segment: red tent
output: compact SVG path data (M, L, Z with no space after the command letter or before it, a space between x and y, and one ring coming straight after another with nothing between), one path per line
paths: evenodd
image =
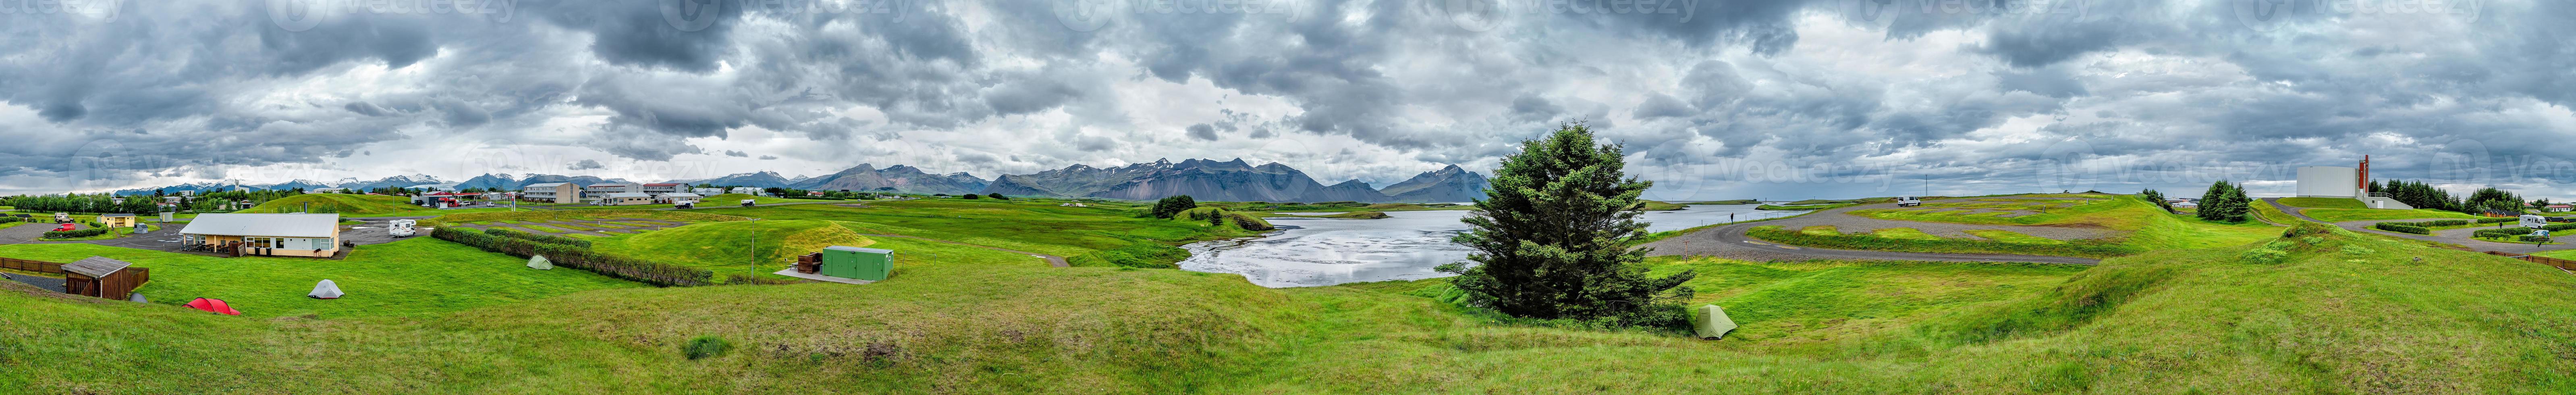
M187 307L228 315L240 315L241 313L233 308L229 307L227 303L219 299L202 298L198 298L186 304Z

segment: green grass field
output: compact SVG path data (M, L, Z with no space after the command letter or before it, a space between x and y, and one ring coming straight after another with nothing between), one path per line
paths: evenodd
M534 270L524 267L526 260L424 237L356 248L346 260L269 257L223 258L84 244L25 244L0 246L0 257L67 263L94 255L123 260L151 269L152 281L136 290L158 304L175 306L199 297L222 299L249 317L258 318L315 314L325 317L398 316L422 317L456 312L470 308L526 301L593 289L632 287L641 285L577 270ZM318 300L304 297L318 281L326 279L335 281L348 295L337 300Z
M2287 197L2285 197L2277 200L2282 204L2292 207L2307 208L2350 209L2368 209L2364 203L2356 199L2348 198Z
M745 194L733 194L729 193L705 197L701 201L700 207L710 208L715 207L738 207L741 200L746 199L752 199L757 204L771 204L805 202L818 202L818 200L806 200L778 198Z
M2377 220L2422 219L2478 219L2483 217L2450 211L2426 209L2404 210L2376 209L2305 209L2303 214L2321 221L2334 222Z
M35 393L373 392L974 393L2561 393L2576 389L2576 364L2566 357L2576 334L2576 301L2564 296L2576 278L2538 264L2332 231L2324 235L2278 239L2279 259L2248 259L2249 247L2165 251L2108 259L2097 267L1923 262L1758 263L1657 258L1653 272L1696 271L1694 301L1723 305L1742 326L1723 341L1703 341L1661 331L1576 329L1498 324L1486 315L1416 295L1439 289L1441 280L1284 289L1254 287L1235 276L1166 270L966 264L898 268L897 280L862 286L836 284L603 289L427 316L291 318L225 317L164 305L71 301L0 291L0 349L9 350L0 386ZM686 359L679 345L698 336L725 339L731 350L703 360Z
M1966 232L1989 240L1945 238L1910 230L1889 232L1886 228L1869 234L1846 234L1836 230L1807 228L1793 232L1775 227L1757 227L1747 233L1755 238L1794 245L1825 248L1950 253L1984 253L2069 256L2098 258L2136 254L2155 250L2212 248L2237 246L2276 236L2281 228L2257 221L2231 224L2212 222L2185 215L2171 214L2133 195L2083 195L2105 200L2076 202L2063 200L1992 198L1963 202L1945 202L1961 206L1856 210L1851 214L1881 219L1914 221L2002 225L2096 226L2122 233L2118 236L2102 239L2061 241L1999 230L1976 230ZM1958 208L1972 206L2046 204L2061 205L2075 203L2081 204L2051 210L2046 213L2003 218L1983 213L1959 215Z

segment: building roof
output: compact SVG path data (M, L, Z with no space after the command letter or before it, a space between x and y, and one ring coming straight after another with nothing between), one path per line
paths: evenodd
M588 185L593 187L610 186L627 186L631 184L626 183L599 183Z
M656 183L652 184L642 184L645 186L679 186L684 184L676 183Z
M828 250L832 250L858 252L889 254L895 253L891 250L872 248L841 246L830 246L825 249Z
M571 185L569 182L554 182L552 183L548 183L528 184L523 186L522 189L537 188L547 188Z
M134 214L102 214L101 217L132 217L137 216ZM2563 206L2557 206L2560 207L2565 207Z
M620 193L610 193L605 195L604 197L611 198L651 198L652 195L643 193L627 192L622 192Z
M660 195L667 198L689 198L702 197L702 196L692 193L672 193Z
M76 273L95 278L104 277L131 266L131 263L123 261L96 256L92 256L75 262L63 265L62 269L69 272Z
M292 237L308 237L317 238L332 237L340 221L340 214L201 214L191 221L179 233L199 235Z

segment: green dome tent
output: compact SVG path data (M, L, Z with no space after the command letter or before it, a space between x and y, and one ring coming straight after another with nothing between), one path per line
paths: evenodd
M1706 339L1722 339L1725 334L1738 327L1718 305L1705 305L1698 309L1694 309L1689 316L1696 331L1697 336Z

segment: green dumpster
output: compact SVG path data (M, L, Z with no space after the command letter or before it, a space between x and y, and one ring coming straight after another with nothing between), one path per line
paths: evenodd
M875 281L881 281L889 278L893 263L891 250L871 248L840 246L832 246L824 249L821 263L817 274L835 277Z

